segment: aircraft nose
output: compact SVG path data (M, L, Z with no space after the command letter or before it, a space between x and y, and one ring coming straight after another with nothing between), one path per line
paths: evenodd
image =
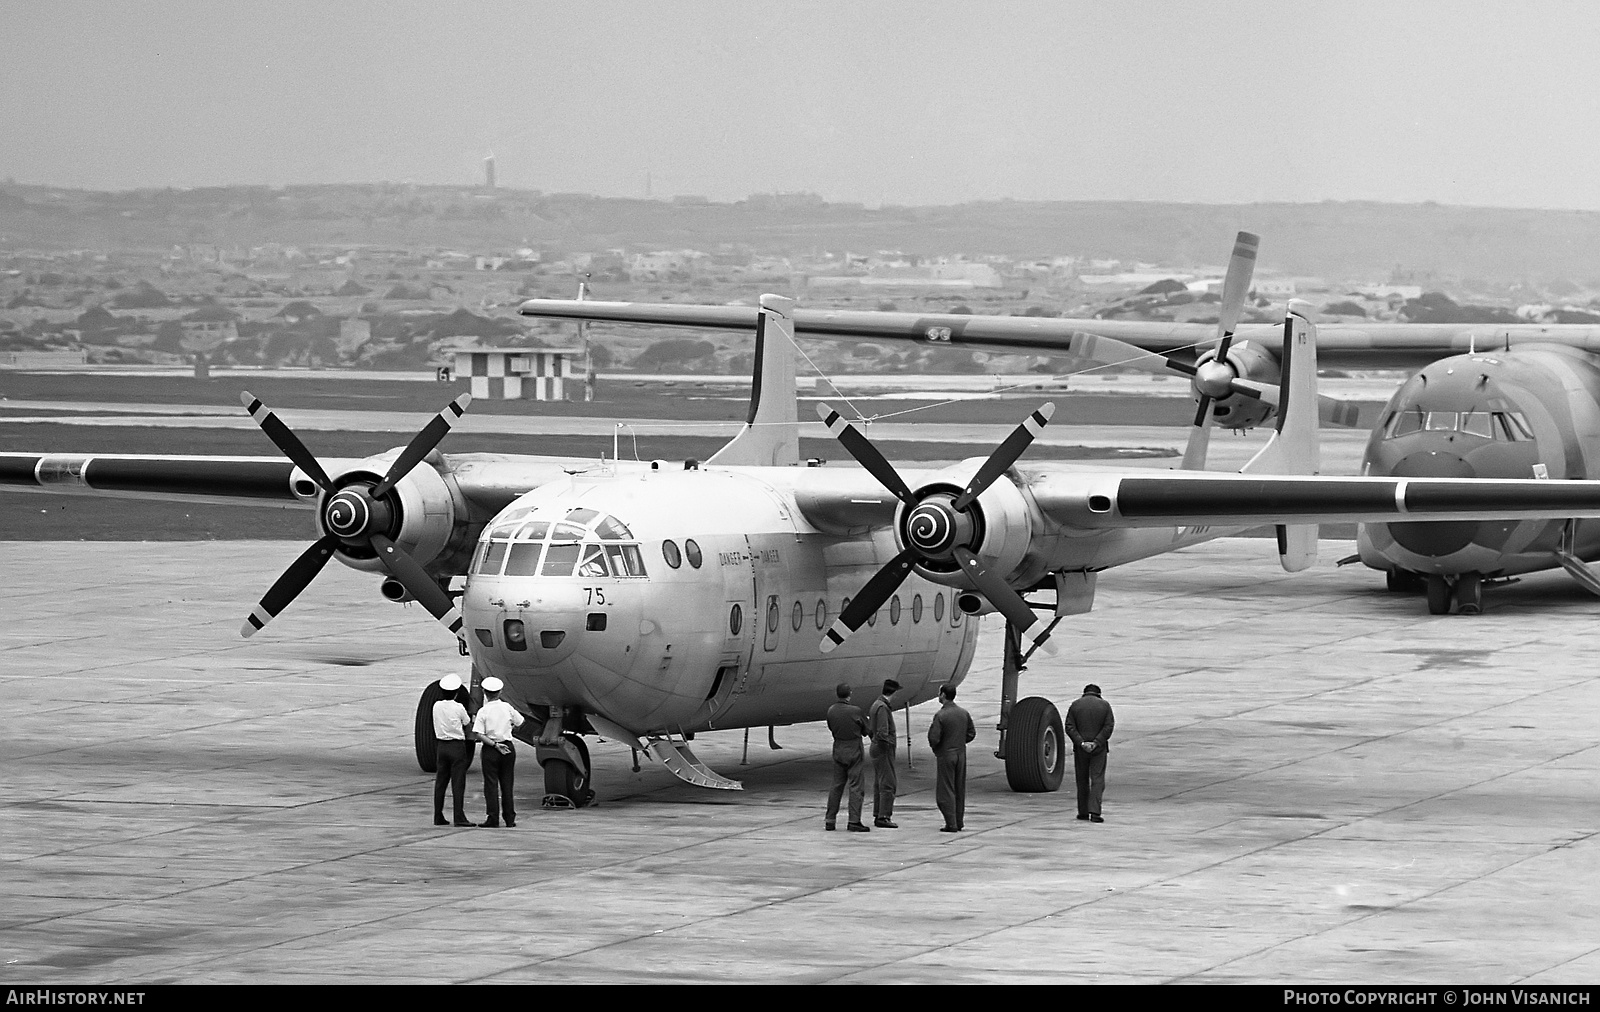
M1449 555L1471 545L1479 526L1477 520L1421 523L1395 523L1388 525L1391 534L1402 547L1420 555L1438 557ZM1393 477L1416 478L1477 478L1476 470L1460 456L1447 451L1425 450L1410 454L1399 461L1390 473Z

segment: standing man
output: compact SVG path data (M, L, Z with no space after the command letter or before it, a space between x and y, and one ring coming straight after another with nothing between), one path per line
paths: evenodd
M853 692L849 684L841 683L836 688L837 702L830 707L826 720L834 741L832 752L833 776L825 817L825 830L836 830L836 820L841 800L847 785L849 792L849 819L847 830L853 832L871 832L861 821L864 796L863 774L864 756L861 739L867 732L867 720L861 709L850 702Z
M1114 716L1111 706L1103 699L1099 685L1091 683L1084 687L1082 696L1071 704L1066 715L1065 728L1074 746L1074 761L1077 790L1078 819L1101 824L1104 820L1101 813L1108 742L1114 728Z
M965 787L967 766L966 747L976 736L975 726L968 711L955 704L956 688L954 684L945 684L938 695L943 707L933 716L928 733L929 744L936 756L936 804L946 820L941 832L960 832L964 827Z
M471 757L467 734L472 723L465 706L454 697L462 688L460 677L449 673L437 683L443 692L452 694L434 703L432 714L433 726L437 740L434 794L434 825L439 826L448 825L443 814L443 804L446 785L450 786L453 798L454 825L458 827L476 826L466 818L463 805L466 776Z
M502 813L506 827L516 826L513 793L516 752L512 740L512 731L524 722L523 716L508 703L499 698L504 684L499 678L490 675L480 683L486 698L472 725L473 736L484 743L482 762L487 817L483 827L499 827Z
M891 820L897 789L897 775L895 766L896 730L891 699L901 687L897 680L890 678L883 683L881 695L871 705L868 716L870 745L869 749L875 770L874 828L898 829L898 825Z

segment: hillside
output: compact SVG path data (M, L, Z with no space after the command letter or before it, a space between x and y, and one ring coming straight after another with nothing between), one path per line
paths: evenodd
M744 248L769 255L796 256L822 251L898 249L924 255L955 254L1028 258L1063 255L1165 264L1215 264L1231 232L1246 227L1263 235L1263 270L1340 279L1466 280L1495 284L1569 282L1600 288L1600 213L1367 203L1209 205L1123 202L990 202L918 208L830 205L805 195L756 197L732 204L657 201L524 191L375 184L360 186L233 187L106 193L9 184L0 187L0 249L150 250L197 243L247 247L270 244L461 248L484 252L530 246L546 251Z

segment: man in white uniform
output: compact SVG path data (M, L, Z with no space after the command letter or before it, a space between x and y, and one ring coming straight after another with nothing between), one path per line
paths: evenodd
M437 739L436 774L434 789L434 825L439 826L449 825L442 813L446 784L451 786L454 806L454 825L458 827L476 826L466 818L463 805L466 776L471 757L467 734L472 722L465 707L453 696L463 687L460 678L452 673L439 680L439 688L449 695L434 704L432 715L434 731Z
M512 706L500 698L504 682L491 675L480 683L486 698L472 725L473 736L484 743L482 762L487 819L482 825L486 827L499 827L502 815L506 827L516 826L513 793L516 752L512 740L512 731L524 722L524 717Z

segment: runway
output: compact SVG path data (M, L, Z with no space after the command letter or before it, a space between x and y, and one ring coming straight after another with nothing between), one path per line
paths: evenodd
M823 727L778 728L779 752L753 732L743 767L741 732L702 735L695 747L707 764L746 783L743 794L699 791L650 766L634 775L625 747L594 745L599 806L577 812L539 810L540 780L526 749L518 766L518 828L454 830L429 825L431 783L411 758L411 722L421 686L462 661L425 613L381 601L373 578L334 566L263 634L244 642L236 630L258 595L303 547L288 543L0 543L0 675L12 731L0 748L0 981L20 983L857 982L1588 982L1600 977L1600 750L1595 746L1600 680L1589 661L1598 602L1558 572L1488 592L1483 617L1429 617L1421 599L1387 594L1375 573L1331 565L1350 545L1326 542L1313 572L1283 574L1268 541L1222 541L1102 575L1096 612L1064 622L1062 655L1033 660L1022 686L1065 707L1087 680L1099 682L1116 710L1104 826L1075 822L1072 794L1013 795L993 751L1000 627L989 625L961 697L978 721L965 834L936 833L925 705L912 712L915 770L901 769L900 830L860 835L820 831L829 757Z

